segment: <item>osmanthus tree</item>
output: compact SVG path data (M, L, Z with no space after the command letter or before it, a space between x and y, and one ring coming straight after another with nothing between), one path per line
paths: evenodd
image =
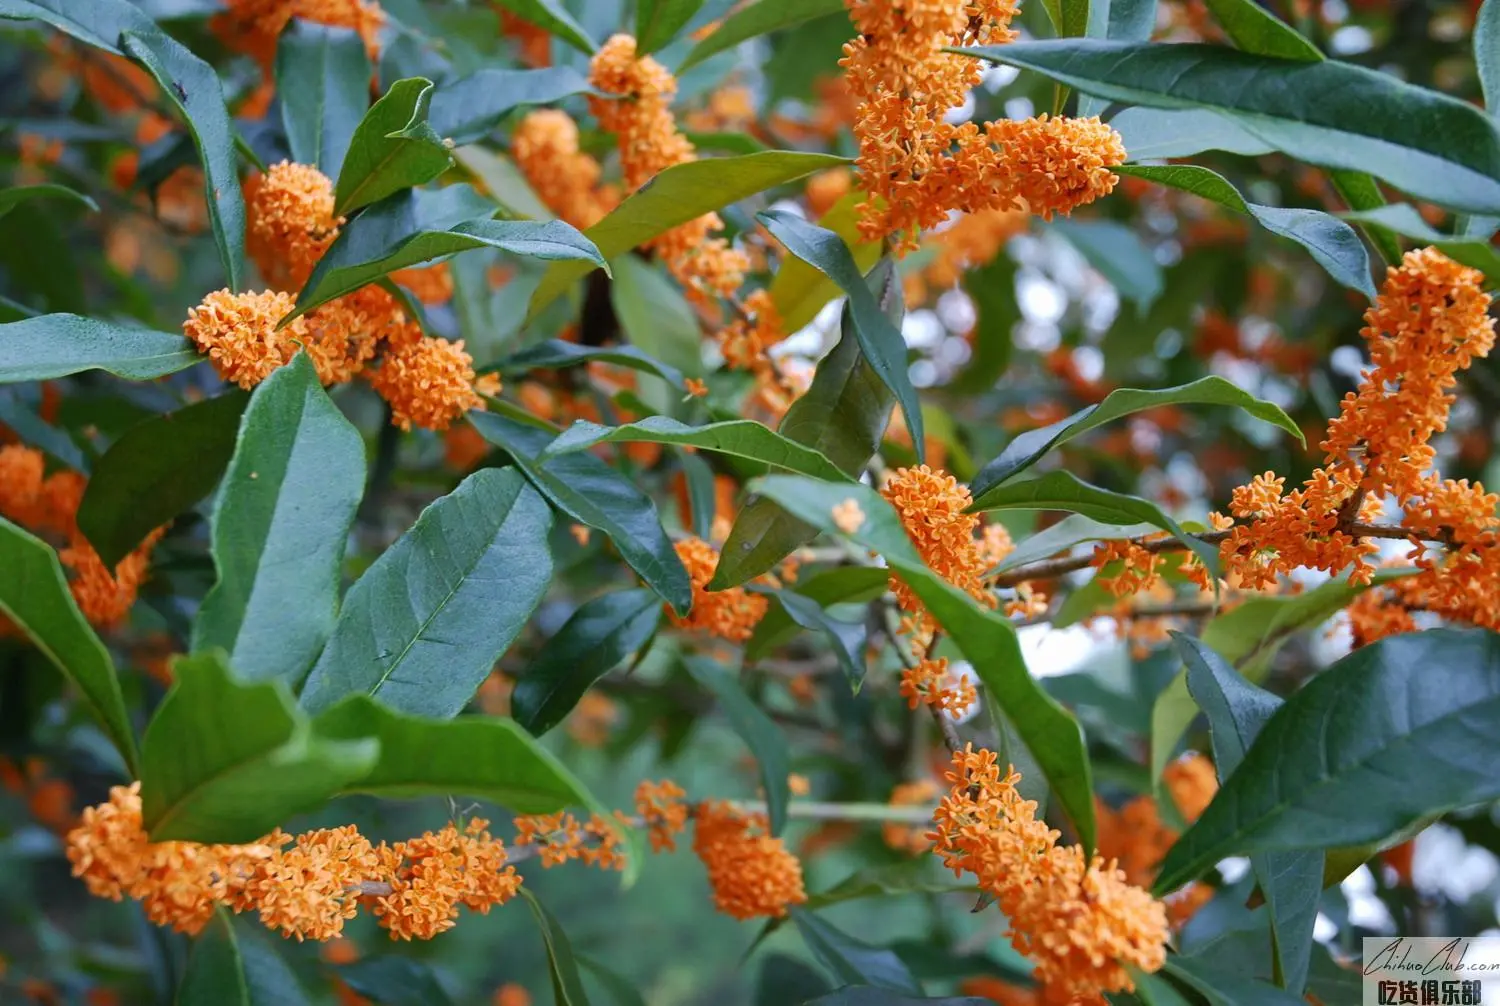
M248 1006L321 1002L794 1003L1351 1003L1360 997L1359 934L1464 935L1495 925L1493 890L1413 879L1413 837L1439 877L1500 848L1492 806L1500 796L1500 517L1483 485L1500 408L1488 287L1500 274L1500 132L1482 100L1500 88L1500 7L1376 1L1314 5L1237 0L877 0L374 2L370 0L0 0L7 46L4 149L13 180L0 194L0 822L0 1001Z

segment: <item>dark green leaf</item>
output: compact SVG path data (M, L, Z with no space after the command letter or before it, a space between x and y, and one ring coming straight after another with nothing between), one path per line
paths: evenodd
M1500 797L1500 780L1493 772L1495 738L1500 735L1500 637L1486 631L1437 629L1385 639L1357 650L1316 677L1271 717L1234 775L1229 777L1202 816L1176 843L1163 863L1156 889L1172 891L1226 856L1261 851L1316 848L1374 842L1427 814Z
M712 538L712 527L717 507L715 476L712 466L703 458L694 452L680 449L677 453L684 481L689 512L689 521L692 532L701 539L708 540Z
M795 332L813 321L822 307L841 294L840 287L817 267L795 256L784 257L770 283L769 291L786 332ZM858 227L859 214L857 208L864 198L860 192L849 192L817 221L819 226L838 235L849 248L857 269L862 275L874 268L881 255L881 242L863 240Z
M58 199L81 204L97 212L98 206L92 198L60 184L50 183L21 185L0 189L0 217L22 202L35 199Z
M740 132L700 132L685 130L683 134L701 152L706 152L742 155L764 152L773 148L748 133Z
M434 88L433 82L421 77L398 80L363 116L355 129L335 186L335 215L344 215L405 189L425 183L440 175L453 163L448 149L428 122L429 106Z
M1086 542L1140 537L1155 532L1156 526L1148 523L1118 524L1100 523L1082 515L1072 514L1021 541L1011 553L996 567L997 571L1004 571L1020 567L1036 561L1048 558L1074 546Z
M44 542L0 517L0 613L15 623L57 669L75 686L119 752L128 770L135 772L137 761L134 737L114 667L105 648L74 602L55 551Z
M679 73L717 53L757 36L792 27L815 18L844 11L842 0L759 0L750 5L737 10L725 19L710 35L698 42L679 65Z
M796 257L813 265L835 282L846 294L855 333L866 360L900 404L918 462L925 461L925 441L920 404L909 375L906 361L907 347L901 332L882 308L880 301L873 293L842 238L787 211L770 210L757 214L757 220Z
M1328 174L1329 180L1351 210L1358 211L1373 210L1385 205L1386 201L1378 183L1368 173L1346 170L1330 170ZM1402 247L1397 237L1384 227L1368 223L1361 223L1361 228L1388 265L1398 263L1402 257Z
M647 1006L644 998L625 977L590 958L575 954L575 959L580 966L591 974L599 985L605 989L615 1006Z
M592 55L598 47L583 27L572 17L558 0L501 0L500 5L526 21L545 29L552 35L586 54Z
M249 396L237 389L137 424L125 432L97 462L78 511L78 527L111 569L154 531L188 510L213 491L234 453L237 430Z
M495 413L470 413L470 421L485 439L506 451L542 494L554 505L574 519L607 535L624 558L645 582L678 611L684 614L692 602L691 582L663 528L654 502L628 479L597 458L585 453L557 457L543 462L538 459L553 435Z
M1296 158L1327 167L1367 171L1414 195L1461 212L1500 213L1500 131L1482 112L1457 99L1405 83L1380 72L1338 61L1298 62L1202 44L1146 44L1086 39L1031 41L964 51L970 55L1043 73L1064 84L1112 100L1161 108L1204 108L1229 117L1244 130Z
M157 82L164 97L183 114L195 144L203 170L207 206L215 240L230 290L240 290L244 265L245 210L237 169L235 134L217 71L153 25L149 32L126 31L118 40L123 53L144 67Z
M382 954L340 966L337 970L339 978L358 994L386 1006L451 1006L453 1001L444 990L430 967L421 961L389 954Z
M635 33L638 56L655 52L671 42L692 19L703 5L704 0L639 0L636 9L636 20Z
M1174 633L1174 643L1187 668L1188 685L1192 695L1208 716L1217 772L1221 780L1233 774L1263 727L1283 701L1248 682L1200 640ZM1324 854L1320 849L1261 853L1250 857L1256 878L1268 904L1282 987L1300 994L1307 980L1324 871Z
M526 887L522 887L519 892L530 908L540 929L547 955L550 975L552 981L555 1006L590 1006L570 943L556 919Z
M540 368L558 369L580 365L597 360L658 376L678 387L684 386L684 375L674 367L662 362L633 346L590 347L551 338L500 361L499 368L502 372L521 373Z
M1413 239L1421 244L1434 246L1456 261L1483 271L1492 283L1500 280L1500 252L1486 240L1466 239L1438 232L1425 222L1415 207L1405 203L1379 206L1368 210L1344 214L1344 218L1366 225L1371 225Z
M118 46L122 34L128 31L144 34L158 29L148 14L128 0L0 0L0 18L43 21L85 43L116 54L120 53Z
M183 336L65 314L48 314L0 325L0 383L43 381L97 369L131 380L150 380L185 369L203 359Z
M243 960L237 938L227 911L221 909L215 912L204 929L193 941L174 1001L177 1006L253 1006Z
M810 952L841 983L855 985L874 985L884 989L921 995L922 988L908 968L892 950L871 945L846 934L819 916L802 908L793 908L790 913Z
M1480 6L1475 25L1473 39L1475 64L1479 75L1486 110L1493 116L1500 113L1500 5L1491 0L1486 0Z
M297 977L271 941L264 927L260 926L257 922L242 921L234 925L251 1006L309 1006L309 1000Z
M367 694L398 711L444 719L458 714L533 613L551 581L552 561L548 539L553 517L545 502L516 469L481 469L424 510L413 527L378 559L349 591L330 640L308 678L300 703L315 713L352 694Z
M1169 958L1166 968L1167 972L1202 994L1211 1006L1305 1006L1305 1001L1301 996L1258 980L1220 972L1201 960L1174 955Z
M1252 216L1268 230L1300 243L1336 281L1373 299L1375 292L1371 277L1368 253L1353 228L1339 219L1321 211L1265 206L1246 202L1235 187L1217 173L1195 165L1132 166L1117 168L1118 173L1143 178L1198 195L1234 211ZM1252 0L1242 0L1253 5Z
M1324 59L1322 52L1298 31L1252 0L1206 0L1208 8L1235 46L1248 52L1290 60L1303 61L1318 61Z
M353 29L294 19L280 37L276 61L276 81L282 120L293 162L314 165L330 178L337 178L357 127L368 109L372 69L362 38Z
M533 734L539 736L563 720L595 681L645 645L657 628L662 612L662 600L651 590L635 589L604 594L583 604L531 660L511 695L511 716Z
M816 448L847 474L858 475L876 451L889 420L895 399L863 356L847 305L841 322L841 340L819 364L808 392L792 403L778 430L789 439ZM768 570L794 550L816 536L816 528L794 517L770 500L751 499L739 512L724 548L709 589L721 589L743 583ZM900 324L902 305L893 267L888 262L871 274L872 285L879 290L892 324Z
M762 787L765 791L770 830L773 835L779 835L785 823L789 788L790 759L787 739L781 730L742 689L738 681L713 660L695 656L685 659L685 666L696 681L715 695L722 711L736 732L744 741L757 762Z
M846 159L825 154L777 150L743 156L694 161L666 168L584 233L606 260L611 260L679 225L770 188L791 182L823 169L848 163ZM586 264L560 263L550 268L532 297L529 314L534 317L568 288L573 281L590 271Z
M919 1006L924 1003L930 1006L992 1006L993 1000L986 998L966 996L942 996L938 997L910 996L894 990L872 986L850 985L806 1002L804 1006Z
M832 646L833 651L853 690L857 693L865 677L865 654L867 631L864 622L848 622L835 619L828 615L816 601L791 591L768 591L780 602L781 608L791 620L805 629L821 633Z
M804 907L809 911L850 901L873 897L887 897L911 894L935 894L973 891L976 885L959 883L942 873L935 880L929 859L924 857L870 867L856 872L823 892L810 895Z
M1239 407L1256 418L1277 426L1302 439L1301 428L1276 405L1256 398L1223 378L1209 376L1178 387L1159 390L1120 389L1112 392L1096 406L1090 406L1050 426L1024 433L1012 440L998 457L985 464L973 481L973 493L978 497L1029 467L1054 448L1092 429L1130 414L1164 405L1210 404Z
M1124 298L1135 303L1139 312L1144 313L1162 292L1163 279L1160 266L1132 228L1110 220L1072 220L1058 217L1049 226L1064 236L1080 253L1090 265L1108 280Z
M1155 27L1157 8L1156 0L1093 0L1087 6L1088 20L1086 35L1092 38L1105 38L1128 41L1147 41ZM1078 116L1100 116L1108 106L1108 101L1089 95L1081 95L1078 104Z
M316 660L337 619L345 544L365 487L364 440L326 394L307 355L299 352L290 365L278 369L253 392L212 520L212 551L218 578L204 600L194 626L192 649L223 649L239 677L250 682L280 677L295 685ZM165 451L178 446L170 435L157 441Z
M428 122L438 135L460 145L483 138L504 116L520 106L552 104L572 95L589 91L589 82L576 70L566 65L536 69L482 69L460 79L438 86L432 96Z
M754 420L730 420L693 427L666 416L655 416L613 428L583 420L577 421L550 443L542 455L543 459L591 448L602 443L643 442L682 445L761 462L770 466L830 481L852 481L838 467L820 453L786 438Z
M686 376L702 377L704 373L702 358L703 333L700 319L679 288L660 268L633 254L624 254L610 262L615 276L609 286L609 302L625 336L632 347L663 361Z
M835 604L866 602L882 595L888 587L889 573L877 567L845 566L819 572L796 583L790 591L822 608ZM773 606L759 622L745 649L745 659L752 662L766 656L771 650L792 638L799 626L809 628L782 607ZM777 597L787 592L782 590Z
M379 741L379 759L369 773L349 783L343 790L394 799L434 795L466 796L491 801L520 814L551 813L573 804L594 806L597 802L571 772L510 719L466 715L448 720L426 719L398 713L365 696L356 694L318 715L313 726L318 737L352 741L370 737Z
M832 485L797 476L769 476L752 483L752 487L824 533L838 534L883 556L891 570L899 574L948 633L974 669L983 686L1003 708L1040 765L1057 800L1072 821L1085 848L1093 846L1095 825L1090 765L1079 726L1072 716L1043 690L1025 666L1013 624L992 610L979 608L973 600L936 575L918 556L896 512L874 489L863 485ZM845 533L835 526L831 510L848 499L854 499L866 517L855 533Z
M294 815L314 809L372 769L379 751L375 740L334 741L316 736L283 683L242 684L234 680L218 654L200 654L176 660L174 685L155 712L143 739L141 762L142 821L153 841L184 840L208 843L241 843L254 841Z
M395 271L476 248L489 247L545 260L580 259L605 266L596 248L572 226L560 221L500 221L489 219L495 208L466 185L454 185L436 190L409 190L391 197L365 211L348 224L320 260L298 297L298 306L286 321Z
M1121 135L1130 161L1185 157L1209 150L1220 150L1254 157L1272 152L1272 146L1229 118L1207 109L1163 109L1131 106L1119 112L1110 121L1110 125Z
M1217 567L1217 550L1185 532L1176 522L1155 504L1142 498L1103 489L1081 480L1066 470L1052 470L1035 479L996 486L980 495L970 507L976 512L1004 509L1057 510L1081 514L1095 521L1113 524L1149 523L1171 533L1185 544L1212 570Z

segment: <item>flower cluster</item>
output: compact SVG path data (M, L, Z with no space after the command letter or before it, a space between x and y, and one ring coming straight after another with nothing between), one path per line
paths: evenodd
M581 230L589 228L612 209L620 197L614 186L600 186L601 165L594 158L580 150L578 126L565 111L539 108L523 117L511 135L511 154L517 166L542 202L561 219Z
M749 639L755 627L764 616L769 604L765 596L737 587L712 592L705 589L713 577L720 558L719 552L713 545L695 536L676 541L675 548L691 579L693 591L692 606L687 616L680 616L669 610L669 615L674 625L703 631L732 642L741 643Z
M373 63L380 53L379 33L385 22L385 12L372 0L227 0L226 9L210 19L210 27L221 40L232 49L253 57L268 75L275 58L277 43L284 29L294 19L355 30L360 36Z
M1109 169L1124 161L1125 153L1117 133L1096 119L1038 118L1026 120L952 124L947 115L980 80L980 64L944 48L1004 43L1017 37L1009 25L1017 10L1014 0L846 0L858 37L844 45L845 83L858 104L853 129L859 144L858 167L866 200L861 205L861 228L868 241L896 235L901 249L916 248L919 232L944 222L952 210L979 211L1028 209L1047 218L1110 193L1117 179Z
M625 860L619 848L619 836L616 827L598 815L592 815L587 822L581 822L570 813L564 811L548 815L519 816L515 820L517 846L535 845L544 869L575 860L604 869L623 869Z
M81 613L97 628L113 629L122 623L135 601L139 587L146 578L151 552L165 531L162 527L152 532L111 570L77 526L77 515L87 483L85 476L65 470L45 475L45 459L40 451L20 445L0 446L0 515L62 545L57 555L69 575L69 589Z
M924 704L936 710L957 715L966 712L977 700L977 692L970 678L951 674L947 658L928 658L920 661L914 666L903 669L900 684L900 694L908 700L911 710Z
M1495 516L1496 497L1477 485L1444 479L1432 471L1432 436L1446 428L1458 372L1489 353L1495 338L1481 273L1453 262L1434 248L1408 252L1399 266L1390 267L1378 297L1366 312L1363 333L1372 361L1357 390L1346 395L1323 443L1324 463L1297 490L1285 491L1285 480L1269 471L1234 491L1230 510L1240 520L1220 547L1225 568L1250 588L1271 586L1280 575L1302 566L1335 572L1349 567L1351 582L1368 585L1375 572L1368 560L1379 548L1355 532L1352 525L1377 519L1388 495L1403 507L1402 525L1413 533L1411 559L1423 572L1357 604L1351 613L1361 642L1411 627L1403 608L1423 608L1480 625L1500 624L1495 603L1500 597L1500 525ZM1431 552L1420 540L1438 541L1444 546Z
M653 851L673 851L677 848L675 836L684 830L689 816L689 808L683 801L686 794L678 785L670 780L654 783L644 779L635 790L635 804L637 813L648 830L648 838Z
M247 250L272 290L235 294L225 289L211 293L188 313L183 332L211 361L223 379L251 389L304 349L324 384L341 383L362 375L391 406L393 422L406 430L415 425L440 431L468 410L484 406L481 394L499 392L498 377L477 378L464 344L427 336L389 292L373 284L317 307L282 326L282 321L295 307L294 291L305 285L321 257L337 237L343 218L334 216L333 182L312 166L282 162L246 181ZM395 277L428 303L450 298L453 286L444 266L405 271Z
M801 865L778 838L771 837L765 815L746 813L725 802L703 802L696 806L694 814L696 827L692 848L707 868L716 908L737 919L744 920L761 916L779 918L784 916L788 907L806 901Z
M1037 803L1023 800L1015 788L1020 776L1012 770L1002 773L993 752L968 747L955 753L946 778L953 786L934 813L933 849L956 874L972 873L1008 919L1011 943L1035 963L1035 977L1058 1002L1103 1003L1103 994L1134 989L1127 966L1153 973L1163 965L1168 927L1165 907L1145 891L1128 883L1119 867L1096 856L1089 862L1080 846L1058 847L1059 833L1035 818Z
M882 839L890 848L915 855L928 851L932 845L925 829L888 820L882 826ZM895 786L887 803L894 807L930 807L936 800L941 790L933 779L921 779L916 781L900 783Z
M601 46L591 62L590 83L609 97L590 97L590 107L603 128L616 135L625 188L634 191L665 169L697 158L694 146L678 129L670 106L678 88L675 77L650 56L638 56L634 37L618 33ZM721 218L710 212L661 234L646 245L659 256L692 297L703 303L734 294L741 286L750 261L718 234L724 229Z
M409 841L374 846L352 826L311 831L294 837L278 831L247 845L209 845L180 841L152 842L143 828L140 783L112 788L108 802L84 810L80 823L67 835L67 854L74 872L94 895L118 901L127 896L140 901L152 922L192 935L201 929L220 905L238 912L256 911L264 924L291 939L336 939L365 902L395 939L426 939L452 927L460 903L480 913L513 897L521 881L507 864L503 843L491 836L483 819L473 819L461 833L453 824Z

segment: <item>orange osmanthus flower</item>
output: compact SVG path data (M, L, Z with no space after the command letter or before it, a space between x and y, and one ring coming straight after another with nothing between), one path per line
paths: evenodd
M977 692L970 678L951 675L947 658L929 658L903 670L901 675L900 694L907 699L911 710L924 704L936 710L960 715L970 708L977 699Z
M511 154L517 166L542 202L561 219L582 231L590 227L618 203L618 193L613 186L600 186L601 166L593 157L580 150L578 126L566 112L555 109L540 109L525 114L511 135Z
M636 810L648 832L649 841L653 851L673 851L676 847L675 836L684 830L689 814L689 808L683 801L687 793L669 779L654 783L644 779L635 790Z
M967 487L960 485L954 477L923 465L895 470L880 493L895 508L908 535L921 557L933 571L986 607L997 608L998 601L985 584L989 556L994 551L975 536L979 528L979 516L965 512L973 499ZM890 584L900 607L909 614L915 640L920 649L935 626L914 592L894 573Z
M295 18L315 23L354 29L364 42L367 53L373 62L380 53L379 33L385 22L385 14L379 5L371 0L227 0L226 9L210 19L210 29L231 49L252 56L268 74L274 60L278 39L289 22Z
M993 752L968 747L954 753L952 767L946 776L952 787L934 814L933 849L956 874L972 873L1009 920L1011 944L1034 961L1036 978L1056 1000L1073 1003L1103 1003L1103 994L1134 989L1127 965L1152 973L1163 965L1168 932L1166 908L1143 890L1129 884L1118 867L1096 856L1087 861L1080 846L1058 847L1059 833L1035 818L1037 803L1022 799L1015 787L1020 777L1013 769L1002 774Z
M785 848L780 838L771 837L765 815L742 812L728 803L714 801L697 804L694 814L696 826L692 849L707 868L716 908L740 921L760 917L779 918L785 916L788 907L803 903L806 899L800 862Z
M343 218L334 216L334 189L332 180L312 166L283 161L270 167L265 174L252 174L244 184L246 207L246 250L267 283L276 289L295 293L303 287L318 261L337 237Z
M692 582L693 594L692 606L687 616L679 616L669 609L668 614L673 624L685 628L701 630L732 642L742 643L748 639L768 608L769 603L766 597L739 587L710 592L706 588L713 577L720 557L719 551L707 542L694 536L675 542L674 548L686 568Z
M480 392L498 393L498 377L476 378L471 357L465 350L463 341L451 342L439 338L422 337L404 346L388 346L377 367L365 373L370 384L391 407L393 422L405 430L415 426L442 431L469 410L484 407Z

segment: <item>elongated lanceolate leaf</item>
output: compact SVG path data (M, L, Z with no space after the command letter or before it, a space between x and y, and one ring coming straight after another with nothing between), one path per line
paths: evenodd
M771 466L831 481L852 481L837 466L816 451L790 440L753 420L729 420L698 427L689 426L669 417L657 416L621 426L609 427L581 420L558 436L543 453L543 458L586 449L602 443L648 442L688 446L762 462Z
M0 325L0 383L43 381L97 369L131 380L150 380L188 368L203 359L187 339L178 335L61 313L42 315Z

